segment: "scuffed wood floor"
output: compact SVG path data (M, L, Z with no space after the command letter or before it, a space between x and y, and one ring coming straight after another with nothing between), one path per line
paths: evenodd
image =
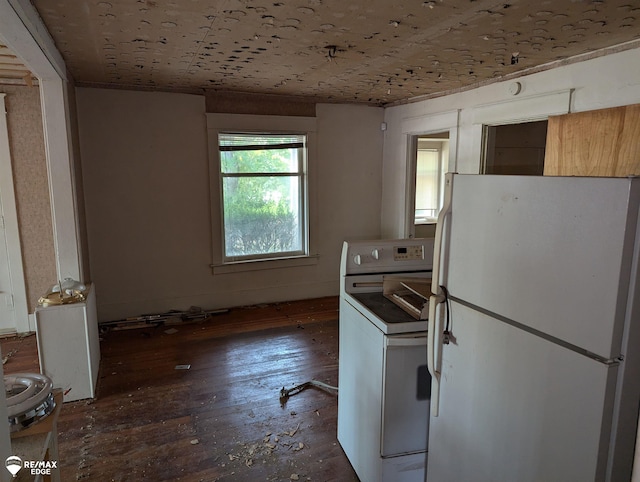
M96 399L64 404L59 421L59 460L62 481L178 481L358 481L336 438L337 399L334 395L312 387L292 396L281 406L279 391L313 379L336 386L338 370L338 300L326 298L235 309L200 322L107 332L101 343L102 358ZM2 339L2 354L10 355L4 367L6 373L38 370L35 337ZM177 365L191 365L189 370L176 369Z

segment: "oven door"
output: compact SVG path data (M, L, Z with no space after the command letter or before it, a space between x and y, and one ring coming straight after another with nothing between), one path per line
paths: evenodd
M415 333L413 334L385 336L382 420L381 451L382 457L391 457L411 453L427 451L428 436L431 380L427 370L427 333Z

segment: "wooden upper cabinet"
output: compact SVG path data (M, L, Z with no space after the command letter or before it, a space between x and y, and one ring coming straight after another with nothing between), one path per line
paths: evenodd
M544 175L559 176L589 176L622 177L633 175L640 175L640 104L550 117L548 123L544 170Z

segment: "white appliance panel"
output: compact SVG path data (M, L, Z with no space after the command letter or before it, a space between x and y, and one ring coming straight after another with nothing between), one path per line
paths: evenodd
M383 351L380 349L383 343L383 334L369 323L362 315L341 298L340 303L339 338L339 384L337 437L344 451L361 480L380 481L381 474L378 459L370 454L379 454L381 425L380 409L382 401ZM357 339L357 349L353 349L352 344Z
M442 359L439 416L431 418L429 432L429 458L427 466L427 482L472 482L514 481L523 482L580 482L590 480L604 480L608 444L602 443L608 436L606 413L612 402L612 387L618 367L609 367L536 336L518 329L456 303L452 303L452 326L455 337L451 344L445 346Z
M430 380L426 371L426 351L427 335L423 334L401 335L385 338L385 352L382 415L382 438L381 453L383 457L415 452L424 452L427 447L429 422Z
M402 335L391 337L385 335L345 300L340 299L339 357L338 440L360 480L370 482L423 482L425 473L428 420L428 400L417 400L415 390L418 379L416 368L426 362L425 336ZM391 342L391 354L388 353L389 338L398 339ZM403 347L408 349L404 354L398 349ZM409 391L411 396L403 398Z
M447 235L449 244L443 266L448 275L443 281L452 296L462 299L607 358L616 358L620 353L627 297L629 269L621 261L631 258L638 212L638 184L622 178L570 178L514 176L475 176L455 175L454 180L451 221Z
M87 299L83 302L61 305L36 308L35 313L38 350L41 372L51 378L55 388L61 388L65 392L64 401L66 402L95 397L100 358L99 329L97 315L95 285L88 285Z
M432 266L433 238L415 238L411 239L379 240L346 242L342 253L341 266L342 276L347 275L373 273L422 271L431 270Z

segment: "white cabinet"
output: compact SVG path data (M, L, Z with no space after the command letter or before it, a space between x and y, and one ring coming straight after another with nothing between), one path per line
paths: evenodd
M96 307L95 288L89 284L87 298L84 302L62 305L37 308L35 312L37 341L41 372L52 379L54 388L61 388L65 394L64 402L94 398L100 359L99 332Z

